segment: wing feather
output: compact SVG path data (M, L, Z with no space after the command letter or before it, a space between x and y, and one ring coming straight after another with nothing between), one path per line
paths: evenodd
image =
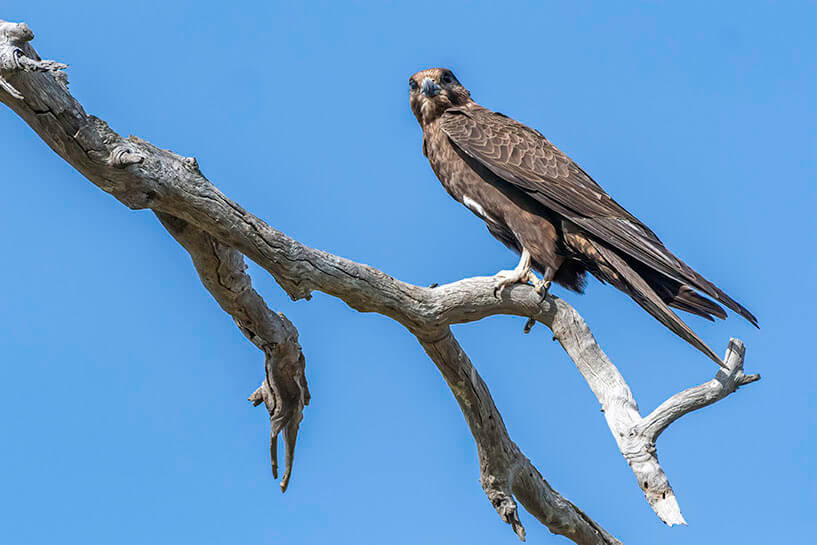
M538 132L508 117L481 107L450 108L441 118L440 128L458 148L506 181L524 190L542 204L604 242L658 272L680 283L690 285L719 301L757 326L757 320L750 312L696 272L668 250L653 232L614 200L582 169Z

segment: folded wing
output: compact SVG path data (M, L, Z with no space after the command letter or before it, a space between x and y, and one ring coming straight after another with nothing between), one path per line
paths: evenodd
M450 108L441 118L441 128L458 148L506 181L521 188L539 202L579 227L597 239L653 271L678 283L681 290L675 307L701 314L708 307L708 313L723 317L714 303L710 303L690 290L683 294L683 284L688 284L720 302L757 326L757 319L746 309L671 253L651 230L617 203L575 163L538 132L504 115L482 108ZM669 328L677 332L677 325Z

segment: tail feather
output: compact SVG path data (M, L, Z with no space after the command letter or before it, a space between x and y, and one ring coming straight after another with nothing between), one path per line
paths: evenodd
M662 298L669 306L694 314L701 316L713 322L715 317L725 320L727 316L722 307L702 296L685 285L681 285L679 291L669 300Z
M744 318L757 328L759 328L757 318L747 309L727 295L726 293L712 283L708 281L685 264L683 264L687 277L687 281L694 287L704 292Z
M631 267L626 261L613 250L598 242L592 241L593 246L606 263L601 272L615 286L626 293L649 313L669 329L705 354L720 366L725 365L715 352L702 341L680 318L672 312L665 302L638 272ZM691 290L679 290L680 297L676 296L669 304L709 318L713 315L720 317L725 317L725 313L720 307L698 295L690 296Z
M678 282L637 263L629 263L635 270L650 286L668 306L703 317L711 321L716 317L720 319L726 319L727 315L723 308L719 305L697 293L694 289L687 285Z

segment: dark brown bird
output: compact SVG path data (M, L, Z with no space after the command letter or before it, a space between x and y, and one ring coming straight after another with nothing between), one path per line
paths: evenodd
M651 230L617 203L582 169L538 132L502 114L486 109L472 100L469 93L448 69L432 68L415 73L409 80L411 108L423 130L423 151L440 181L449 194L483 220L494 237L522 256L515 270L497 272L496 292L517 282L531 282L543 296L553 281L573 291L582 293L587 271L604 283L608 282L628 295L660 322L722 366L723 362L668 306L710 319L727 317L720 305L695 292L700 291L741 315L757 327L757 320L750 312L671 253ZM540 281L530 270L539 271L544 277Z

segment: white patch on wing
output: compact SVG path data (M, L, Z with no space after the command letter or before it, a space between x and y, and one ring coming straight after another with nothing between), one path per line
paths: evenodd
M486 221L490 221L496 223L494 219L489 216L481 205L469 197L464 195L463 200L463 204L476 214Z

